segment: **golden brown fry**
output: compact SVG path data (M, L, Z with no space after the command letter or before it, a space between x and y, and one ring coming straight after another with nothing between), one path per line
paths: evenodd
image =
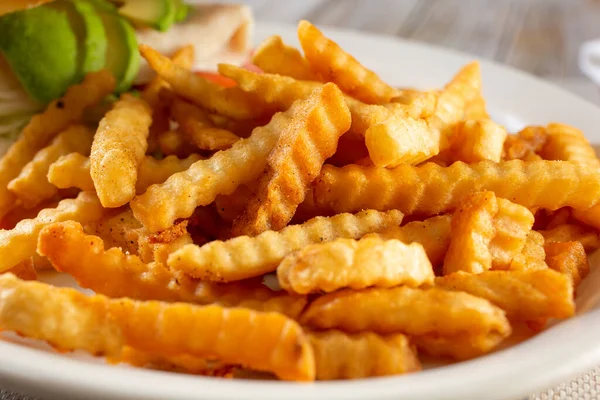
M353 379L380 376L403 374L421 370L421 366L414 348L410 343L408 337L401 334L381 335L370 332L350 334L335 330L309 333L309 339L314 351L316 367L316 378L320 380L345 379Z
M52 199L58 192L58 188L49 182L47 176L50 165L56 161L60 156L74 152L80 153L84 155L89 154L94 134L94 132L85 126L81 125L73 125L55 137L49 145L37 152L33 159L23 169L18 177L9 182L8 187L10 191L18 197L26 208L31 208L46 200Z
M25 280L37 280L37 272L34 263L33 256L22 261L16 265L4 272L5 273L9 273L13 274L20 279Z
M174 155L181 158L186 157L197 151L197 148L187 141L182 132L178 130L167 130L157 135L157 140L158 146L161 152L166 155Z
M34 219L23 220L10 230L0 230L0 272L5 271L20 262L34 255L39 232L46 226L56 222L71 220L77 221L83 223L90 222L98 219L104 214L104 210L96 197L93 193L83 192L75 199L70 199L62 200L56 208L42 210Z
M252 63L257 66L263 71L267 73L287 76L301 80L318 80L317 76L311 69L307 61L296 48L286 45L278 35L273 35L266 39L256 48L252 57Z
M506 337L498 334L485 334L469 335L461 334L450 336L445 336L433 334L429 335L415 336L410 337L411 342L415 344L420 352L436 357L450 357L459 360L465 360L480 356L488 353L500 344Z
M339 138L337 149L333 156L328 159L327 163L340 167L349 164L356 163L364 159L369 159L368 154L368 150L366 146L364 137L353 132L347 132Z
M406 243L418 242L422 245L431 263L435 266L442 263L450 243L451 229L451 222L452 216L448 214L429 218L423 221L413 221L401 227L393 227L376 234L370 234L366 236L376 235L381 238L387 240L396 239Z
M580 225L568 224L564 224L548 230L542 230L538 232L543 235L546 243L563 242L580 241L584 247L586 252L590 252L599 248L600 248L600 233L593 229Z
M530 231L527 235L525 243L520 253L515 256L510 263L509 270L516 271L527 271L548 269L548 267L545 261L544 238L538 231Z
M544 247L546 255L546 262L549 268L553 269L566 275L572 280L574 288L578 286L582 279L586 277L589 272L590 267L585 250L581 242L576 241L572 242L563 242L547 243Z
M459 161L446 168L432 163L416 166L402 165L392 169L352 166L337 168L325 164L319 177L312 186L315 203L318 207L335 212L349 212L369 208L382 210L397 209L408 215L415 214L426 216L434 215L457 208L465 196L474 191L487 190L495 192L496 196L509 199L530 209L537 207L551 209L570 206L576 209L586 209L597 203L600 198L600 183L598 172L588 167L562 161L543 161L527 162L514 160L498 163L484 161L469 165Z
M403 89L400 94L392 99L392 103L399 103L405 106L404 109L414 118L426 118L430 116L435 112L437 105L437 100L439 95L439 91L423 91ZM385 106L389 108L392 106L388 104Z
M302 323L313 328L324 329L336 328L349 332L358 332L371 331L383 334L392 333L403 333L411 335L437 334L442 335L471 334L497 334L507 337L511 331L510 326L502 310L486 300L466 293L449 291L439 288L419 289L402 286L388 289L368 289L361 291L344 290L322 296L311 303L300 319Z
M172 175L179 172L187 170L194 163L202 159L202 157L196 154L192 154L185 158L178 158L175 156L168 156L160 160L147 156L141 161L138 171L138 176L136 184L136 194L143 194L151 185L163 183L165 181Z
M600 161L597 157L594 149L587 140L582 131L568 125L556 123L551 123L546 128L547 139L545 144L539 153L544 159L569 161L595 168L600 168Z
M340 214L330 218L324 217L316 217L301 225L291 225L277 232L267 231L255 237L242 236L225 241L213 241L201 247L193 245L186 246L169 256L168 264L170 268L183 271L195 277L208 280L228 282L262 275L273 271L285 256L310 244L331 241L337 238L350 238L357 239L371 232L375 232L401 224L403 214L394 210L386 212L375 212L369 210L354 214Z
M267 166L267 157L275 145L282 130L291 125L298 129L321 118L331 117L331 114L339 112L337 105L330 97L317 92L314 97L295 103L288 111L276 114L268 125L255 129L250 138L237 141L231 148L217 153L208 159L196 162L185 171L174 174L162 184L150 186L146 193L132 200L131 206L137 219L151 232L167 229L176 219L189 217L197 206L211 204L218 194L232 194L239 185L254 181Z
M60 200L59 196L56 197L48 201L42 203L33 208L27 209L21 206L18 206L14 208L1 220L0 225L0 229L11 229L15 227L17 223L24 219L32 219L36 217L42 209L51 208L55 208L58 204Z
M60 189L75 187L85 191L95 191L94 184L91 178L90 171L90 161L88 157L78 153L72 153L59 157L56 161L50 165L47 176L49 183Z
M422 246L417 243L406 244L398 240L385 240L374 236L358 240L341 238L327 243L320 243L309 245L285 257L277 268L277 276L281 287L289 292L301 294L324 292L328 293L343 288L350 288L356 290L372 287L386 288L401 285L416 287L426 284L432 284L434 277L432 266Z
M416 165L434 156L439 153L440 131L431 129L423 119L415 119L408 116L395 114L381 123L368 128L365 134L365 142L368 149L370 158L377 167L395 167L401 164L407 164Z
M534 215L525 207L505 199L498 199L498 211L494 218L494 227L496 232L492 240L489 244L489 250L492 256L492 267L495 269L509 269L512 261L523 249L534 222Z
M471 294L487 300L504 310L508 318L518 320L529 320L541 318L564 318L572 316L575 310L573 299L573 286L570 277L550 269L529 271L489 271L479 274L471 274L460 272L445 276L436 278L436 286Z
M360 100L372 104L382 104L387 103L396 95L397 91L382 80L372 71L366 68L332 40L324 36L319 29L307 21L300 21L298 27L298 36L306 58L311 68L326 81L331 81L340 87L343 91Z
M546 142L547 136L545 128L540 126L528 126L515 135L507 135L504 143L503 158L505 160L520 159L528 161L542 149Z
M490 244L496 233L494 218L498 212L498 202L493 192L486 191L476 193L463 199L459 208L452 217L450 246L444 260L443 271L445 276L458 271L463 271L474 274L478 274L488 270L492 267L492 255L490 249Z
M245 309L228 309L217 306L201 307L183 303L170 304L153 301L141 302L128 299L110 299L101 295L87 296L72 289L55 287L36 282L23 282L11 274L0 276L0 295L3 300L0 306L0 328L15 331L32 338L43 340L62 350L85 350L91 353L118 357L124 346L159 355L172 356L183 354L200 358L215 358L227 363L244 365L255 369L273 372L282 379L299 380L311 380L315 378L315 369L313 353L308 340L297 323L278 313L263 313Z
M236 119L249 119L262 117L269 112L261 99L236 87L224 88L182 67L176 65L170 60L147 45L140 45L140 51L142 55L148 62L150 66L160 76L171 85L174 92L178 95L212 112L217 113Z
M143 232L141 225L134 217L132 211L127 207L117 214L109 213L100 218L85 225L86 231L100 237L108 248L119 248L129 254L138 254L139 250L139 242Z
M507 135L506 130L488 118L483 120L470 120L462 121L458 123L452 137L452 155L454 159L470 163L486 160L497 162L501 160L504 142Z
M255 236L267 230L280 230L286 226L292 218L298 205L304 201L307 188L318 175L325 160L333 155L337 146L338 138L347 131L351 123L350 114L341 92L334 84L328 83L318 90L307 100L309 109L302 120L295 119L282 129L273 150L267 157L267 165L257 185L255 197L251 199L245 210L233 223L232 232L234 236L244 235Z
M186 137L188 141L200 149L212 151L230 148L240 138L234 134L226 130L215 127L210 121L208 116L199 108L180 99L175 99L171 108L171 114L174 120L179 124L179 128Z
M242 214L250 200L254 195L256 189L246 185L240 185L231 195L218 195L215 199L215 206L220 217L227 223L232 223L236 217Z
M127 297L143 300L179 301L200 304L218 303L224 306L252 308L263 311L275 311L297 318L306 304L306 298L298 296L290 296L283 292L274 292L266 287L255 283L247 284L242 283L222 284L198 281L165 268L163 255L158 257L158 261L154 263L143 263L138 256L124 254L120 248L105 250L102 240L95 236L85 235L81 226L73 221L50 225L41 232L38 244L38 253L48 257L57 270L68 273L74 277L81 286L111 297ZM176 246L172 246L167 250L174 250L179 243L173 242ZM157 252L163 251L158 247Z
M151 119L151 110L144 101L128 94L124 94L114 105L112 110L106 114L100 123L93 141L90 158L90 173L99 198L104 207L118 207L124 205L134 197L139 165L144 157L147 147L147 140Z
M14 206L16 198L7 188L8 183L19 175L22 169L34 156L36 152L48 144L56 134L64 130L71 124L80 120L85 109L97 103L114 90L115 80L106 70L88 74L82 83L69 88L63 97L50 103L44 112L33 117L23 130L19 139L11 145L7 152L0 160L0 219Z
M471 99L465 106L465 120L478 120L491 119L486 109L486 102L480 90L480 92Z
M600 229L600 207L597 205L585 210L572 210L572 216L576 219L598 230Z

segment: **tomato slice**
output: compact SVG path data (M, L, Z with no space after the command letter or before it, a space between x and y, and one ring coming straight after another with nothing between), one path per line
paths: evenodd
M227 77L226 77L214 72L200 71L196 71L196 74L209 80L221 86L226 87L232 87L237 85L237 83L233 80Z

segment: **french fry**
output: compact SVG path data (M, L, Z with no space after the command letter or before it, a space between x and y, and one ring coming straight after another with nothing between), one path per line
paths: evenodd
M86 223L99 219L104 214L104 210L96 197L93 193L85 192L81 192L76 199L66 199L61 201L56 208L42 210L34 219L21 220L12 230L0 230L0 272L5 271L20 262L34 255L39 232L46 226L56 222L71 220Z
M508 318L518 320L532 320L542 318L564 318L572 316L575 310L573 299L573 286L570 277L550 269L529 271L489 271L479 274L471 274L460 272L436 278L435 282L436 286L451 290L469 293L475 296L488 300L505 311Z
M217 306L201 307L183 303L170 304L153 301L143 302L126 299L110 299L102 295L88 296L73 289L53 287L42 283L21 281L11 274L0 276L0 294L3 300L0 310L0 327L4 330L16 331L27 337L46 341L61 350L83 350L96 354L118 357L125 345L146 352L170 356L184 354L201 358L215 358L227 363L244 365L255 369L273 372L282 379L299 380L312 380L315 376L314 356L308 340L297 323L278 313L263 313L245 309L228 309Z
M380 376L403 374L421 370L421 366L414 348L407 337L401 334L381 335L369 332L353 334L348 334L335 330L320 332L312 332L308 334L310 342L314 352L316 367L316 378L320 380L343 379L353 379Z
M452 137L452 146L453 157L458 160L470 163L486 160L497 162L501 160L504 142L507 135L506 130L488 118L483 120L466 120L458 123Z
M142 194L152 185L162 183L167 180L170 176L176 173L187 170L194 163L202 159L202 157L196 154L192 154L185 158L178 158L175 156L168 156L160 160L147 156L142 159L138 171L138 176L136 184L136 194Z
M320 176L313 185L314 202L318 207L335 212L351 212L363 209L397 209L408 215L416 214L423 216L435 215L458 207L465 196L474 191L489 190L495 192L496 196L509 199L530 209L538 207L554 210L566 206L584 210L596 204L600 196L600 183L598 172L588 167L562 161L543 161L527 162L514 160L498 163L484 161L469 165L459 161L446 168L432 163L416 166L402 165L392 169L348 165L340 169L325 164ZM562 188L557 192L556 187Z
M310 244L331 241L338 238L348 238L357 239L368 233L375 232L400 224L403 216L399 211L377 212L366 210L355 215L342 214L331 217L316 217L300 225L291 225L277 232L267 231L255 237L241 236L225 241L213 241L201 247L195 245L185 246L171 255L168 260L169 267L201 279L228 282L258 276L274 271L285 256ZM224 257L225 253L231 256Z
M207 115L199 108L180 99L175 99L171 108L171 114L174 120L179 124L179 128L186 137L188 141L200 149L212 151L230 148L240 138L232 133L224 129L216 128L210 121Z
M58 271L65 272L73 276L81 286L111 297L128 297L141 300L158 300L172 302L180 301L201 304L217 303L229 307L242 307L285 314L297 319L306 304L306 297L290 296L282 292L274 292L263 286L255 283L247 284L242 283L220 284L199 281L167 269L163 263L165 256L159 256L156 263L143 263L138 256L125 254L121 249L116 247L106 250L101 239L95 236L85 235L81 226L73 221L52 225L43 230L38 241L38 252L47 257ZM182 244L173 242L176 246ZM175 250L172 245L169 250Z
M429 335L415 336L410 337L411 342L417 347L419 351L434 357L450 357L459 360L465 360L477 357L488 353L498 346L506 337L498 334L489 334L467 335L462 334L451 336L444 336L433 334Z
M76 152L85 155L89 154L94 132L83 125L73 125L57 135L48 146L37 152L33 159L24 167L19 176L9 182L8 186L9 190L19 198L26 208L31 208L46 200L52 199L58 192L58 188L49 182L47 176L50 165L61 156L72 152Z
M515 135L507 135L504 144L503 154L502 158L505 160L521 159L527 161L531 161L544 146L547 140L546 128L539 126L528 126Z
M498 202L493 192L486 191L476 193L463 199L462 204L452 217L450 245L444 259L443 272L445 276L458 271L463 271L474 274L479 274L488 270L492 267L492 256L489 245L496 234L496 229L494 225L494 218L498 212Z
M546 243L580 241L584 247L585 251L589 253L594 250L600 248L600 233L593 229L584 226L571 224L564 224L548 230L542 230L538 232L544 237Z
M339 138L337 149L333 156L328 159L326 163L339 167L358 162L363 159L368 158L368 150L365 144L365 138L361 135L356 134L353 132L347 132Z
M418 164L438 154L439 150L440 132L429 127L425 120L412 118L404 115L393 115L382 123L369 127L365 134L365 142L369 152L369 157L377 167L395 167L401 164Z
M49 183L60 189L64 189L74 187L81 189L83 191L94 191L95 189L90 173L90 161L88 157L78 153L70 153L59 158L49 166L47 177Z
M153 232L163 230L171 226L176 219L189 217L197 206L211 204L219 193L226 195L233 193L238 186L255 180L266 167L268 155L274 147L282 130L291 125L299 129L306 129L308 122L314 122L316 118L330 118L332 114L340 112L335 101L326 92L316 91L314 97L296 103L286 112L276 114L268 125L256 129L248 139L239 140L229 149L217 153L208 159L199 161L193 164L185 171L174 174L162 184L150 186L146 193L132 200L131 206L136 216L146 228Z
M247 185L240 185L231 195L218 195L215 199L215 206L220 217L226 222L231 224L235 218L242 214L250 200L255 194L255 189Z
M600 229L600 207L594 206L586 210L573 210L572 215L575 219L595 228L596 230Z
M492 265L493 269L509 269L512 261L523 249L534 222L534 215L527 208L508 200L499 198L498 201L498 211L494 218L495 235L489 244L489 250L492 257Z
M373 72L362 65L353 57L342 49L338 44L323 35L320 30L307 21L300 21L298 27L298 36L306 58L312 70L319 74L323 80L332 82L339 86L341 90L362 101L372 104L381 104L388 103L396 94L396 89L388 85Z
M302 121L294 120L282 129L273 149L267 158L266 167L257 184L256 196L250 200L244 212L234 220L232 231L233 236L245 235L254 236L268 230L280 230L286 226L292 218L298 205L304 201L307 188L318 175L325 160L334 154L339 137L347 131L351 123L350 114L340 90L333 84L328 83L318 90L308 99L310 110L306 112Z
M182 132L178 130L168 130L157 135L157 140L158 146L161 152L166 155L174 155L182 158L188 156L198 150L190 143L189 143Z
M416 336L430 334L446 335L469 334L489 334L507 336L511 333L510 325L502 310L486 300L463 292L456 292L438 288L420 289L402 286L388 289L368 289L360 291L344 290L322 296L311 303L300 319L301 323L312 328L323 329L337 328L350 333L370 331L382 334L395 333L403 333Z
M465 106L465 120L478 120L491 119L486 109L486 102L481 92L481 91L471 99Z
M545 261L546 256L544 248L544 238L541 233L534 231L530 231L527 235L526 241L520 254L518 254L513 258L509 267L509 270L516 271L527 271L548 269L548 267Z
M431 263L435 266L441 264L448 249L450 243L451 229L451 222L452 216L448 214L429 218L423 221L413 221L401 227L392 227L375 234L370 234L366 236L375 235L385 240L397 239L405 243L409 243L416 242L422 245Z
M211 112L221 114L234 119L249 119L261 117L269 113L265 104L257 97L241 90L237 87L224 88L184 68L174 64L171 60L150 47L145 45L140 45L140 51L142 55L148 62L151 68L162 78L169 83L176 94Z
M300 80L318 80L317 76L311 69L307 61L296 48L286 45L278 35L273 35L263 41L255 50L252 57L252 63L257 66L263 71L267 73L288 76Z
M549 243L544 246L546 257L546 262L549 268L553 269L566 275L571 279L574 287L578 286L582 279L586 277L589 272L590 268L585 250L581 242L576 241L572 242L561 242Z
M51 208L55 208L58 204L60 200L59 196L52 199L39 204L36 207L27 209L22 206L17 206L10 211L1 221L0 225L0 229L11 229L15 227L17 223L24 219L32 219L36 217L42 209Z
M568 125L556 123L552 123L546 126L547 139L544 146L540 149L540 154L544 159L569 161L595 168L600 168L600 161L597 157L594 149L587 140L582 131Z
M23 130L18 140L12 144L6 153L0 160L0 220L14 205L17 197L9 191L7 186L10 181L18 176L22 169L34 156L36 152L48 144L56 134L66 129L70 124L81 120L84 110L88 107L96 104L107 95L113 91L115 84L115 79L106 70L88 74L82 83L69 88L63 97L50 103L44 112L33 117Z
M417 243L406 244L398 240L384 240L377 237L369 237L358 240L341 238L330 242L309 245L285 257L277 268L277 275L280 286L291 293L303 294L324 292L328 293L343 288L358 290L370 287L386 288L401 285L416 287L426 284L432 284L434 277L432 266L422 246Z
M120 212L115 214L109 213L100 218L85 225L86 232L92 233L102 239L107 248L119 248L129 254L139 254L139 242L143 232L141 225L134 217L132 212L129 208L125 208Z
M149 263L153 262L165 266L167 265L167 259L170 253L175 251L181 248L185 245L195 243L187 228L189 220L184 220L165 231L161 232L160 236L170 231L176 231L171 233L166 241L156 242L154 233L149 235L142 229L137 240L137 253L143 263Z
M4 272L4 273L8 273L13 274L18 278L24 280L37 280L37 273L32 256L22 261L16 265Z
M144 101L125 93L101 121L93 141L90 158L90 173L99 198L103 206L112 208L124 205L134 197L139 165L144 157L147 147L147 139L150 125L152 121L150 108Z
M407 90L405 89L400 91L399 95L391 99L392 103L399 103L405 106L404 108L407 112L410 115L414 118L426 118L432 115L436 110L439 93L438 91L429 91ZM392 106L388 104L385 106L389 108Z

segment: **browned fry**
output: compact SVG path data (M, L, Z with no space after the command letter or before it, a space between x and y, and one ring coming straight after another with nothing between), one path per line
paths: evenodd
M157 142L161 152L166 155L173 155L179 157L186 157L198 150L197 148L187 141L182 132L178 130L167 130L157 135Z
M505 140L502 159L507 160L517 159L528 160L543 148L547 140L546 130L540 126L528 126L515 135L508 135Z
M108 213L99 219L84 225L86 231L101 238L107 248L119 248L123 251L129 254L138 254L139 241L142 234L142 226L134 217L132 211L128 207L120 209L118 213Z
M41 232L38 244L38 253L48 257L57 270L71 274L81 286L111 297L128 297L141 300L157 300L173 302L178 301L200 304L218 303L224 306L253 308L263 311L275 311L297 318L306 303L306 298L298 296L290 296L283 292L275 292L259 284L249 283L218 284L196 280L170 270L159 262L151 263L144 263L136 255L127 255L119 248L104 249L104 245L101 239L95 236L85 235L81 226L73 222L65 222L49 226Z
M467 335L463 334L448 336L429 334L431 335L414 336L410 337L411 342L415 344L419 351L434 357L450 357L459 360L465 360L477 357L488 353L498 346L506 337L498 334L490 334L484 335L480 334L474 335Z
M356 59L346 52L336 43L322 34L320 30L307 21L300 21L298 27L298 36L306 58L312 69L318 73L323 80L332 82L339 86L343 91L358 99L367 103L380 104L388 103L396 94L396 89L388 85L372 71L360 64Z
M586 277L589 272L590 268L586 253L582 244L578 241L572 242L563 242L547 243L544 247L546 255L545 259L548 267L566 275L572 280L574 288L578 286L582 279Z
M548 267L545 261L544 238L541 233L534 231L530 231L527 235L525 243L520 254L518 254L512 259L509 270L516 271L527 271L548 269Z
M339 238L352 238L357 239L371 232L377 232L390 227L400 225L403 214L395 210L387 212L376 212L366 210L355 215L342 213L332 217L316 217L300 225L290 225L280 231L266 231L254 237L242 236L225 241L213 241L202 246L188 245L175 252L169 257L168 264L170 268L182 271L190 275L201 279L227 282L259 276L274 271L285 256L309 244L329 241Z
M25 280L37 280L37 273L33 258L32 257L24 260L19 263L3 273L9 273L13 274L20 279Z
M451 231L451 241L444 262L443 271L445 275L460 271L478 274L488 270L492 267L492 255L490 249L490 244L496 233L494 218L498 211L498 202L493 192L488 191L476 193L464 199L452 218Z
M370 332L350 334L335 330L329 330L322 332L309 332L309 339L314 351L316 367L316 377L320 380L343 379L353 379L380 376L403 374L421 370L421 366L414 348L410 343L409 338L401 334L381 335Z
M313 186L314 203L319 207L334 212L350 212L368 208L382 210L397 209L409 215L431 216L457 208L468 194L475 191L488 190L495 192L496 196L509 199L530 209L537 207L551 209L556 209L566 206L584 210L596 204L600 198L600 181L598 171L585 166L562 161L544 161L524 162L519 159L497 163L486 161L468 165L459 161L446 168L432 163L415 166L402 165L392 169L349 165L342 168L325 165Z
M55 135L67 128L70 124L81 120L84 110L88 107L96 104L114 89L115 81L110 73L105 70L88 74L82 83L69 88L63 97L50 103L44 112L33 117L23 130L19 139L13 143L6 153L0 160L0 220L15 205L16 197L8 190L7 186L10 181L18 176L22 169L34 156L36 152L48 144Z
M588 225L593 227L598 230L600 227L600 207L594 206L586 210L573 210L572 214L574 218Z
M360 291L343 290L321 296L311 303L301 317L300 322L313 328L322 329L336 328L349 332L373 331L379 333L403 333L411 335L437 334L442 335L471 334L490 334L508 336L512 330L502 310L486 300L466 293L449 291L440 288L420 289L402 286L388 289L368 289Z
M548 230L542 230L538 232L543 235L546 243L565 242L577 241L581 242L586 252L590 252L599 248L600 248L600 233L594 229L589 228L581 225L568 224L564 224Z
M308 338L296 322L278 313L264 313L238 308L229 309L214 305L203 307L182 303L171 304L154 301L141 302L124 298L112 300L102 295L89 296L69 288L59 288L37 282L21 281L11 274L0 275L0 295L3 299L0 309L0 327L4 330L15 331L27 337L46 341L61 350L84 350L96 355L106 355L117 359L125 346L149 353L170 357L185 354L198 358L217 359L229 364L240 364L254 369L273 372L282 379L297 380L313 380L315 376L314 356Z
M233 223L232 232L234 236L246 235L255 236L267 230L280 230L286 226L292 218L298 205L303 202L308 185L318 176L325 160L334 154L337 144L338 138L347 131L351 123L350 114L341 92L334 84L328 83L316 91L308 100L313 105L302 121L294 120L281 131L273 149L267 158L267 165L255 189L256 196L250 200L245 210Z
M252 57L252 63L257 66L263 71L267 73L287 76L301 80L317 80L317 76L311 69L307 61L302 55L298 49L287 45L283 42L281 37L277 35L273 35L263 41L255 50Z
M227 149L240 139L240 138L227 130L215 127L204 112L199 108L180 99L175 99L171 108L171 115L175 121L179 124L179 128L189 142L193 144L200 149L210 151Z
M530 320L542 318L564 318L572 316L576 310L573 300L573 286L570 277L550 269L530 271L489 271L479 274L471 274L460 272L445 276L436 278L436 286L468 293L488 300L505 311L508 318L518 320Z
M236 87L225 88L173 63L173 62L150 47L145 45L140 45L140 51L151 67L160 76L172 86L172 90L178 95L212 112L217 113L236 119L249 119L261 117L269 113L261 99Z
M256 189L251 187L252 185L240 185L231 195L218 195L215 199L215 206L218 213L223 220L231 224L234 220L237 217L243 213L247 205L255 194Z

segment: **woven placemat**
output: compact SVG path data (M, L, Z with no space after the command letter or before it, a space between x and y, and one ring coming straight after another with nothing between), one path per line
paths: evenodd
M588 372L567 383L564 383L546 391L528 397L527 400L600 400L600 366ZM0 389L0 400L36 400L36 399Z

